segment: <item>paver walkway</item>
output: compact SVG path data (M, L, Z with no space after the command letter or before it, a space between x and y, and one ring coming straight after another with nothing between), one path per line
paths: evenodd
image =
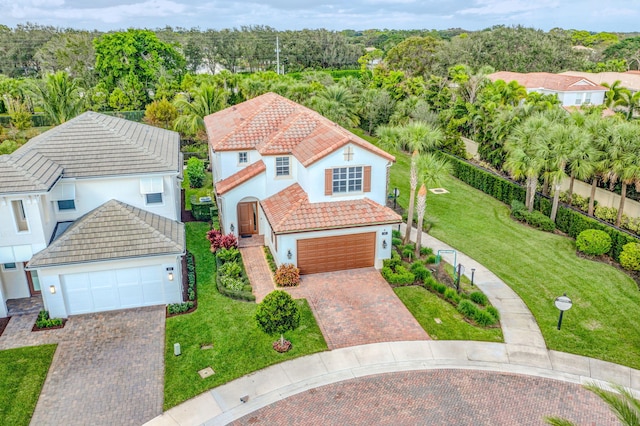
M505 343L537 348L546 349L545 341L534 317L526 305L512 289L492 272L470 257L458 251L456 261L465 267L464 275L471 278L471 269L475 267L474 283L489 299L492 305L500 311L501 323ZM431 247L436 254L440 250L454 250L450 246L428 234L422 232L422 246ZM454 265L454 255L450 253L443 253L442 258L449 263ZM412 241L416 241L416 229L414 228L411 234ZM407 227L402 225L401 230L402 234Z
M307 275L303 276L298 287L285 289L295 298L305 298L309 303L330 349L387 341L427 340L429 337L377 270L373 268L365 268Z
M268 293L274 291L275 286L271 272L265 258L263 246L253 246L249 247L239 247L245 269L253 288L253 293L256 297L256 303L260 303Z
M37 315L27 315L12 317L0 340L0 350L18 347L54 343L58 345L32 419L32 424L41 425L138 425L162 413L164 386L164 340L165 306L150 307L75 316L70 317L63 329L34 332L30 332Z

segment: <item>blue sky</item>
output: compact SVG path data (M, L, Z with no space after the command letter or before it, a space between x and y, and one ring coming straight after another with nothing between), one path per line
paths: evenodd
M0 0L0 23L12 27L18 24L29 22L66 28L109 30L132 28L159 28L167 26L188 28L215 29L238 27L245 25L267 25L279 30L311 28L326 28L331 30L380 28L399 29L443 29L460 27L472 31L496 25L521 25L547 30L555 27L596 31L627 32L640 31L640 0L634 0L452 0L446 1L424 0L272 0L251 1L211 0Z

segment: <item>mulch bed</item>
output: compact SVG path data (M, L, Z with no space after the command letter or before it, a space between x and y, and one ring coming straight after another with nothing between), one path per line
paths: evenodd
M8 324L11 317L7 317L3 318L0 318L0 336L2 335Z

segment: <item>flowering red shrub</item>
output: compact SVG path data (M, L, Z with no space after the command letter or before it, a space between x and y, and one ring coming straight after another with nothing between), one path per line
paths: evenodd
M216 250L220 248L224 248L228 249L233 248L237 248L237 239L234 234L223 235L219 230L214 229L207 232L207 238L211 244L211 252L215 253Z
M276 285L284 287L296 286L300 283L300 278L299 269L292 264L282 264L276 271L274 278Z
M217 238L222 235L220 231L216 229L213 229L209 231L208 231L206 236L212 245L216 239Z
M221 237L220 243L220 247L228 249L233 248L237 248L237 239L234 234L228 234Z

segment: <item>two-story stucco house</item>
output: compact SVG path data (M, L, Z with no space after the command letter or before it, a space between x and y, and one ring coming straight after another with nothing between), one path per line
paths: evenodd
M488 78L492 81L502 80L508 83L512 81L516 81L526 88L527 92L537 92L543 94L553 94L557 96L563 107L579 107L583 105L602 105L607 88L595 83L586 77L542 72L524 73L501 71L489 75Z
M182 301L181 266L185 250L184 226L180 221L180 187L182 167L178 133L97 113L87 112L34 138L12 154L0 156L0 317L8 316L7 301L41 295L44 307L54 317Z
M205 121L209 142L213 177L222 231L242 237L261 234L273 253L277 264L292 263L304 274L374 266L380 268L383 260L391 256L391 228L402 220L397 214L385 206L387 190L387 176L394 157L311 110L273 93L269 93L205 117Z

